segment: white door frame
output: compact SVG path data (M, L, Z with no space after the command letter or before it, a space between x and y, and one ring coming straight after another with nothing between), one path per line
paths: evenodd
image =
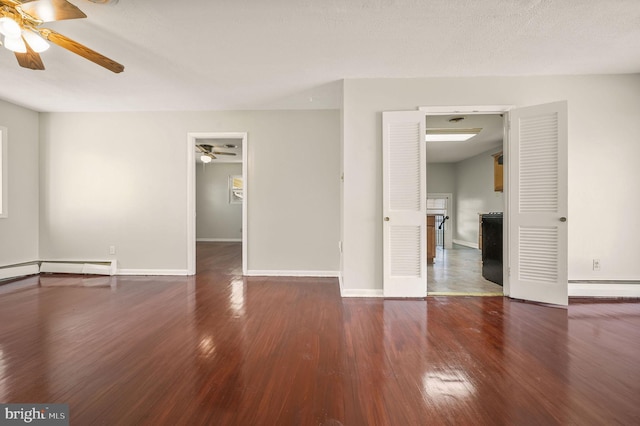
M247 225L248 221L249 189L248 177L248 143L247 132L189 132L187 135L187 141L186 145L187 153L187 209L186 213L187 235L187 275L196 275L196 206L195 169L196 165L195 152L195 146L198 139L242 139L242 160L243 192L244 198L242 212L242 267L243 275L247 275L248 259L248 238L249 230Z
M513 105L473 105L469 106L435 106L419 107L418 110L425 113L425 116L430 115L448 115L457 114L474 115L505 114L503 134L503 153L508 159L509 149L509 134L507 126L508 121L508 112L516 107ZM509 261L508 238L509 221L508 200L509 187L508 179L505 178L503 192L503 212L503 221L503 293L506 297L510 295L510 286L508 270ZM508 162L505 162L504 176L508 176Z

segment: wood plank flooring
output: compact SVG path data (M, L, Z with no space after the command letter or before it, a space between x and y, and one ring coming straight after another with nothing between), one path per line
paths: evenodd
M0 402L69 403L72 425L556 425L640 425L640 305L637 301L576 302L564 309L519 302L500 297L431 297L424 300L341 299L336 279L241 277L239 271L241 252L239 244L211 243L198 245L198 274L194 277L103 277L41 276L37 286L0 294Z

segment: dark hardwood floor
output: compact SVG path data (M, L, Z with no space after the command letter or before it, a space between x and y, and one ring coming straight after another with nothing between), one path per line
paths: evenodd
M0 295L0 402L69 403L72 425L548 425L640 425L640 302L573 302L567 310L495 297L432 297L425 300L341 299L336 279L241 277L240 244L209 243L198 245L198 274L194 277L104 277L44 276L23 280L35 285Z

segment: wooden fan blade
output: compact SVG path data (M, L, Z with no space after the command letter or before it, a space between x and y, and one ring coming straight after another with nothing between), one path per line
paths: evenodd
M214 154L219 155L229 155L234 156L238 154L234 153L224 152L213 151Z
M31 69L36 70L44 70L45 68L41 58L39 54L32 49L23 37L27 49L27 53L22 53L14 52L20 66Z
M38 28L39 33L46 39L57 45L81 56L115 73L119 73L124 71L124 66L79 43L67 37L52 30L43 28Z
M196 145L196 148L201 152L204 154L209 153L210 151L203 147L205 146L202 145Z
M0 5L3 5L11 7L20 6L20 2L13 0L0 0Z
M88 16L77 7L66 0L37 0L35 1L24 2L20 5L20 9L24 12L33 17L44 22L48 22L71 19L85 18Z

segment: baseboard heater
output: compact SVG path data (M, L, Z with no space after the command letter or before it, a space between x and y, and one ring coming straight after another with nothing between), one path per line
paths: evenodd
M28 263L8 266L0 268L0 280L10 279L23 277L31 275L36 275L40 272L38 262L31 262L33 263Z
M39 273L56 273L79 274L108 275L116 275L117 269L117 260L109 260L107 261L41 261Z
M640 280L570 280L568 283L568 293L569 297L584 297L627 298L640 298Z

